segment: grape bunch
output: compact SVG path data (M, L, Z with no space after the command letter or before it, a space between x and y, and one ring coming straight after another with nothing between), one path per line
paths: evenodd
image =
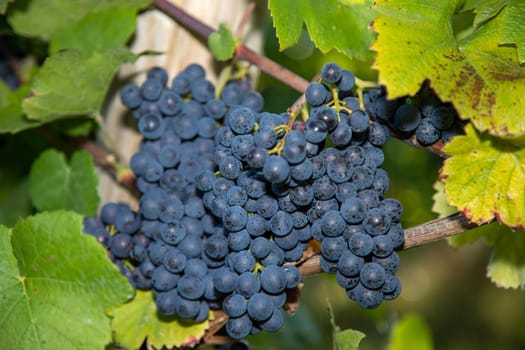
M459 118L456 111L451 104L441 102L433 91L424 87L417 95L412 98L410 102L406 102L404 98L393 100L387 100L384 88L376 88L366 91L364 98L365 108L372 117L386 124L391 128L399 132L407 138L415 134L415 138L421 145L428 146L433 144L440 140L445 143L450 141L453 136L463 134L463 129L464 123Z
M147 257L147 249L151 240L140 231L142 221L140 215L132 210L126 203L107 203L101 209L100 217L96 218L84 218L84 232L94 236L98 242L108 249L111 260L119 267L121 273L128 278L129 282L136 288L143 290L147 290L151 289L151 280L145 276L145 272L153 267ZM130 268L128 262L132 263L133 269Z
M262 112L263 99L246 80L230 81L216 98L215 86L207 80L201 66L192 63L172 79L169 88L167 71L157 67L148 71L146 80L142 85L128 84L121 91L121 101L138 120L138 128L143 137L139 150L131 159L130 165L137 178L137 186L141 194L138 214L122 209L123 205L111 203L103 207L100 220L86 221L87 230L108 247L112 256L131 260L134 268L125 272L138 289L152 288L159 313L200 321L207 319L211 309L221 309L229 316L224 330L231 338L240 339L260 331L275 332L283 325L282 309L287 299L287 293L298 286L303 277L295 265L314 241L320 242L321 266L323 271L336 274L337 282L346 290L349 297L365 308L372 308L399 295L401 288L399 280L394 274L399 266L399 258L395 250L403 244L403 230L399 222L403 209L398 200L383 197L389 188L389 175L381 168L384 158L382 147L388 138L388 129L359 108L360 104L353 92L355 81L353 74L333 63L323 66L320 80L310 84L305 94L309 108L308 119L295 122L295 115ZM130 248L127 254L116 252L125 246L116 237L123 234L130 235L132 241L144 241L140 258L135 258L138 243ZM119 220L129 223L124 228Z

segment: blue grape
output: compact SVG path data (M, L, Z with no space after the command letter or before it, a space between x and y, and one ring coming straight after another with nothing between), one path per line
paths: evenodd
M179 293L182 298L192 300L196 300L203 296L205 287L203 282L201 278L191 275L184 274L178 281L177 289Z
M227 294L233 292L236 287L238 279L238 275L227 268L223 267L215 271L213 278L213 282L217 291Z
M330 93L326 86L318 82L314 82L309 84L305 92L305 95L307 103L313 106L319 106L325 103L325 102L329 97Z
M424 118L419 125L416 130L416 138L418 142L424 145L430 145L434 143L439 140L440 136L440 132L432 123L430 119Z
M261 286L265 291L269 293L276 294L281 292L285 290L287 283L286 275L282 268L278 266L274 265L267 265L263 270L260 275Z
M327 237L322 241L321 246L321 253L324 258L330 261L338 261L347 248L344 238L340 236L341 237Z
M288 178L290 172L290 168L288 162L284 159L274 155L270 155L266 160L263 169L263 173L264 177L268 182L273 183L281 183L285 182Z
M243 296L239 294L234 293L227 296L224 300L222 304L223 311L230 317L233 318L242 316L246 312L247 308L247 304L246 300Z
M453 111L449 107L445 106L440 106L433 109L430 115L430 120L434 127L440 130L444 130L449 129L453 125L455 118Z
M418 108L412 104L403 104L395 110L394 119L394 127L398 130L405 132L410 132L415 130L419 125L421 121L421 116L420 112Z
M364 265L364 259L354 254L350 251L346 250L341 255L337 262L337 271L343 275L347 277L351 277L358 276L360 272Z
M293 265L284 265L283 269L286 275L287 284L286 288L289 289L297 287L302 280L302 276L301 273L297 267Z
M231 232L229 233L227 238L230 249L234 251L240 251L248 248L250 244L251 237L247 230L243 230L236 232Z
M204 278L208 273L208 268L205 262L200 258L194 258L187 260L184 270L184 275L197 277L200 279L204 279Z
M337 83L342 77L342 70L338 64L331 62L330 63L326 63L322 68L321 73L321 78L325 81L329 83Z
M151 280L152 280L152 285L155 290L160 291L167 291L176 287L180 276L176 274L170 272L163 266L158 266L153 272Z
M269 319L274 311L273 304L272 300L270 296L264 293L256 293L251 296L247 306L247 310L248 314L252 320L261 322Z
M205 71L203 67L199 64L195 63L191 63L185 67L182 73L190 78L190 80L195 80L200 79L205 77Z
M381 235L386 233L389 230L391 222L390 216L388 216L385 212L378 208L373 208L367 212L362 224L367 233L373 236Z
M209 81L205 79L199 79L191 81L190 90L193 98L199 102L206 102L206 101L214 98L215 88L213 84Z
M116 233L111 240L110 246L109 248L114 256L121 259L128 258L133 247L133 242L132 238L129 234L123 233Z
M139 119L138 127L140 132L145 138L150 139L156 139L160 138L164 130L164 122L160 114L151 112L146 114Z
M167 116L173 116L182 110L182 100L178 94L173 91L164 89L161 94L158 102L159 108L162 113Z
M371 289L377 289L381 288L385 281L386 275L385 268L384 270L383 266L375 262L365 263L361 269L360 276L360 280L364 287Z
M120 92L120 97L121 101L127 108L132 109L139 107L143 100L141 94L140 87L135 84L130 83L123 86Z
M243 107L238 107L240 108L236 108L229 112L228 117L228 124L233 132L237 134L248 134L253 128L255 124L255 114L251 109Z
M367 130L369 126L370 119L368 115L364 111L360 110L355 110L350 114L349 118L349 122L353 132L360 133L361 133Z
M342 92L350 92L353 88L355 84L355 77L353 73L345 69L344 68L341 72L341 78L337 84L338 89Z
M350 238L348 242L348 246L351 252L356 255L361 257L365 257L371 254L374 248L374 241L371 236L364 233L359 232L353 234Z
M261 287L260 282L258 277L251 272L243 272L239 277L237 281L236 291L240 294L246 298L249 298L260 290Z
M365 203L357 197L350 197L342 203L340 212L345 221L350 224L357 224L362 222L365 218L367 212Z
M226 323L226 331L229 336L234 339L242 339L249 335L251 331L252 327L252 323L249 316L245 314L237 318L229 318Z
M163 86L162 82L156 79L147 79L142 85L140 89L141 90L141 94L144 99L151 101L156 101L160 96L163 90Z

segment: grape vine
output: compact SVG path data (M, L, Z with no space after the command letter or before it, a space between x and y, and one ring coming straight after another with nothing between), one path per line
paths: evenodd
M525 20L524 6L490 1L424 0L362 2L269 0L265 10L254 0L228 14L237 25L213 20L226 14L208 7L196 16L192 6L165 0L134 0L120 4L90 0L74 6L59 0L51 7L43 0L0 0L0 159L0 271L0 287L6 292L0 306L4 319L0 332L7 348L97 348L150 349L213 346L218 349L247 348L276 332L285 336L296 321L305 327L292 337L279 336L279 346L288 347L291 337L298 340L302 349L313 337L303 310L314 288L305 277L318 274L340 288L331 290L338 319L340 302L354 310L381 308L374 315L388 324L390 348L432 348L432 334L421 316L405 314L419 297L412 287L416 278L421 284L419 295L428 294L426 283L436 290L440 306L455 290L443 292L437 284L420 276L423 270L405 263L400 251L446 239L453 248L481 240L491 248L485 275L499 287L519 289L525 286L522 251L525 246L524 100L523 39L511 30ZM365 334L339 328L329 305L334 348L357 348ZM425 189L413 191L435 171L433 209L440 217L421 220ZM165 37L145 31L169 24L175 27L165 60L158 57ZM433 152L433 163L394 154L398 141L411 145L399 152ZM265 46L249 43L265 15L274 27L264 24ZM139 143L138 149L124 148L113 139L124 137ZM449 283L452 273L442 277L426 264L424 272ZM491 342L491 331L478 332L484 344ZM441 349L449 337L440 335L434 340ZM386 322L393 310L402 312L398 320ZM260 85L253 76L255 69L262 73ZM277 94L274 79L285 85ZM403 163L404 170L390 170ZM500 345L512 349L505 339Z

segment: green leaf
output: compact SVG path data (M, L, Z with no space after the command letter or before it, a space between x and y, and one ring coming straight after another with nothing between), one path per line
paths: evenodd
M348 329L346 330L340 331L335 334L335 350L357 350L361 341L365 336L365 334L356 330Z
M512 232L508 229L507 232L502 232L498 236L494 243L494 247L491 256L487 269L487 275L497 286L505 288L525 288L525 253L525 231L519 230Z
M9 230L0 227L0 289L2 293L0 300L0 335L4 349L65 349L80 350L103 349L111 340L110 321L104 310L109 307L123 302L134 293L131 286L109 259L105 250L92 236L82 234L82 216L71 212L58 211L50 213L42 213L29 218L20 220L9 235Z
M30 199L28 182L27 178L18 178L8 177L0 175L1 184L0 189L0 223L8 225L14 225L19 218L29 215L32 210L31 199Z
M370 24L376 16L376 12L370 8L371 0L327 0L323 1L311 0L269 0L268 4L273 20L281 51L295 44L299 40L304 22L314 44L324 53L334 49L349 57L364 60L372 58L374 54L369 49L375 35L369 28Z
M209 322L196 323L188 320L179 319L175 316L166 317L157 312L155 303L151 291L146 292L137 290L135 297L127 303L111 309L108 312L112 318L112 326L114 337L114 341L119 345L130 350L139 348L146 337L149 344L155 348L160 349L164 347L170 349L174 347L189 346L199 343L209 326Z
M475 18L473 23L474 27L478 27L487 21L493 18L500 13L500 12L509 0L475 0L465 4L466 9L472 9L476 14Z
M52 149L42 152L42 154L35 161L32 166L29 178L30 182L30 191L33 203L36 208L40 210L69 209L88 216L95 215L99 204L99 198L97 189L98 179L95 173L95 169L91 155L84 151L78 151L73 154L69 165L67 164L64 154Z
M13 92L9 91L5 96L4 104L0 104L0 133L16 133L23 130L39 126L39 125L43 124L37 121L28 119L25 115L22 109L22 102L29 94L29 85L23 85Z
M49 52L54 53L62 49L66 49L70 48L77 49L85 53L89 53L93 51L102 51L115 46L123 46L135 30L136 24L136 10L132 8L112 8L88 14L72 26L66 30L57 32L53 37L50 43Z
M402 318L397 322L392 330L390 337L390 341L387 350L430 350L434 349L431 331L427 323L417 314L408 314Z
M8 6L10 2L15 1L13 0L0 0L0 14L2 14L2 15L6 13L7 7Z
M332 326L333 332L333 344L334 350L357 350L362 339L366 337L366 335L359 331L351 329L342 330L336 323L332 308L330 304L328 304L328 309L330 318L330 322Z
M236 43L232 33L224 24L220 24L219 29L211 34L208 38L208 45L210 50L213 55L217 60L224 61L229 59L233 57L235 50Z
M120 8L124 7L135 10L146 6L151 3L151 0L129 0L125 1L117 0L91 0L75 1L53 0L19 0L10 6L8 13L8 21L17 34L28 36L37 36L49 41L55 33L68 30L89 13L93 13L99 11L118 7Z
M472 126L468 124L465 136L457 136L449 143L445 145L444 151L452 156L445 162L441 171L449 203L455 206L470 220L479 224L489 222L496 218L503 223L512 227L525 227L525 147L520 148L512 143L489 135L477 132Z
M525 21L525 3L522 1L514 1L508 3L507 7L503 10L502 15L503 27L501 31L501 44L513 44L517 46L517 52L520 63L525 63L525 32L523 28Z
M445 186L443 182L437 179L433 186L435 192L432 198L434 201L432 208L433 213L437 213L439 218L442 218L457 212L457 208L453 207L448 204L446 194L444 190Z
M89 55L75 50L60 51L48 58L33 80L32 89L33 96L26 99L23 103L23 108L29 118L47 122L61 118L81 116L93 116L98 112L113 75L124 62L133 62L137 57L126 48L122 47L116 47L100 52L95 52Z
M379 36L371 48L378 52L374 67L379 69L379 81L387 86L390 98L414 95L427 78L442 100L452 101L463 119L470 119L481 132L486 130L495 135L508 136L517 136L525 133L525 98L525 68L519 65L515 47L500 46L502 16L497 16L461 39L456 39L452 30L454 14L462 0L401 0L394 3L386 0L377 0L377 10L383 15L374 20L374 27Z

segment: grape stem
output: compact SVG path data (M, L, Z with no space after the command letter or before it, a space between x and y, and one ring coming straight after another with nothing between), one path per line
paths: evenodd
M435 242L443 239L477 227L475 224L469 223L467 219L460 213L456 213L446 217L433 220L417 226L405 229L404 233L405 239L404 244L402 247L403 250ZM305 260L297 266L303 275L303 276L321 273L320 262L320 255L316 254Z
M264 56L260 55L240 42L236 47L235 56L238 60L246 61L257 66L261 70L286 84L301 93L304 93L309 83L308 81ZM186 12L181 8L165 0L154 0L154 5L161 11L183 26L202 38L207 39L209 35L216 30Z

